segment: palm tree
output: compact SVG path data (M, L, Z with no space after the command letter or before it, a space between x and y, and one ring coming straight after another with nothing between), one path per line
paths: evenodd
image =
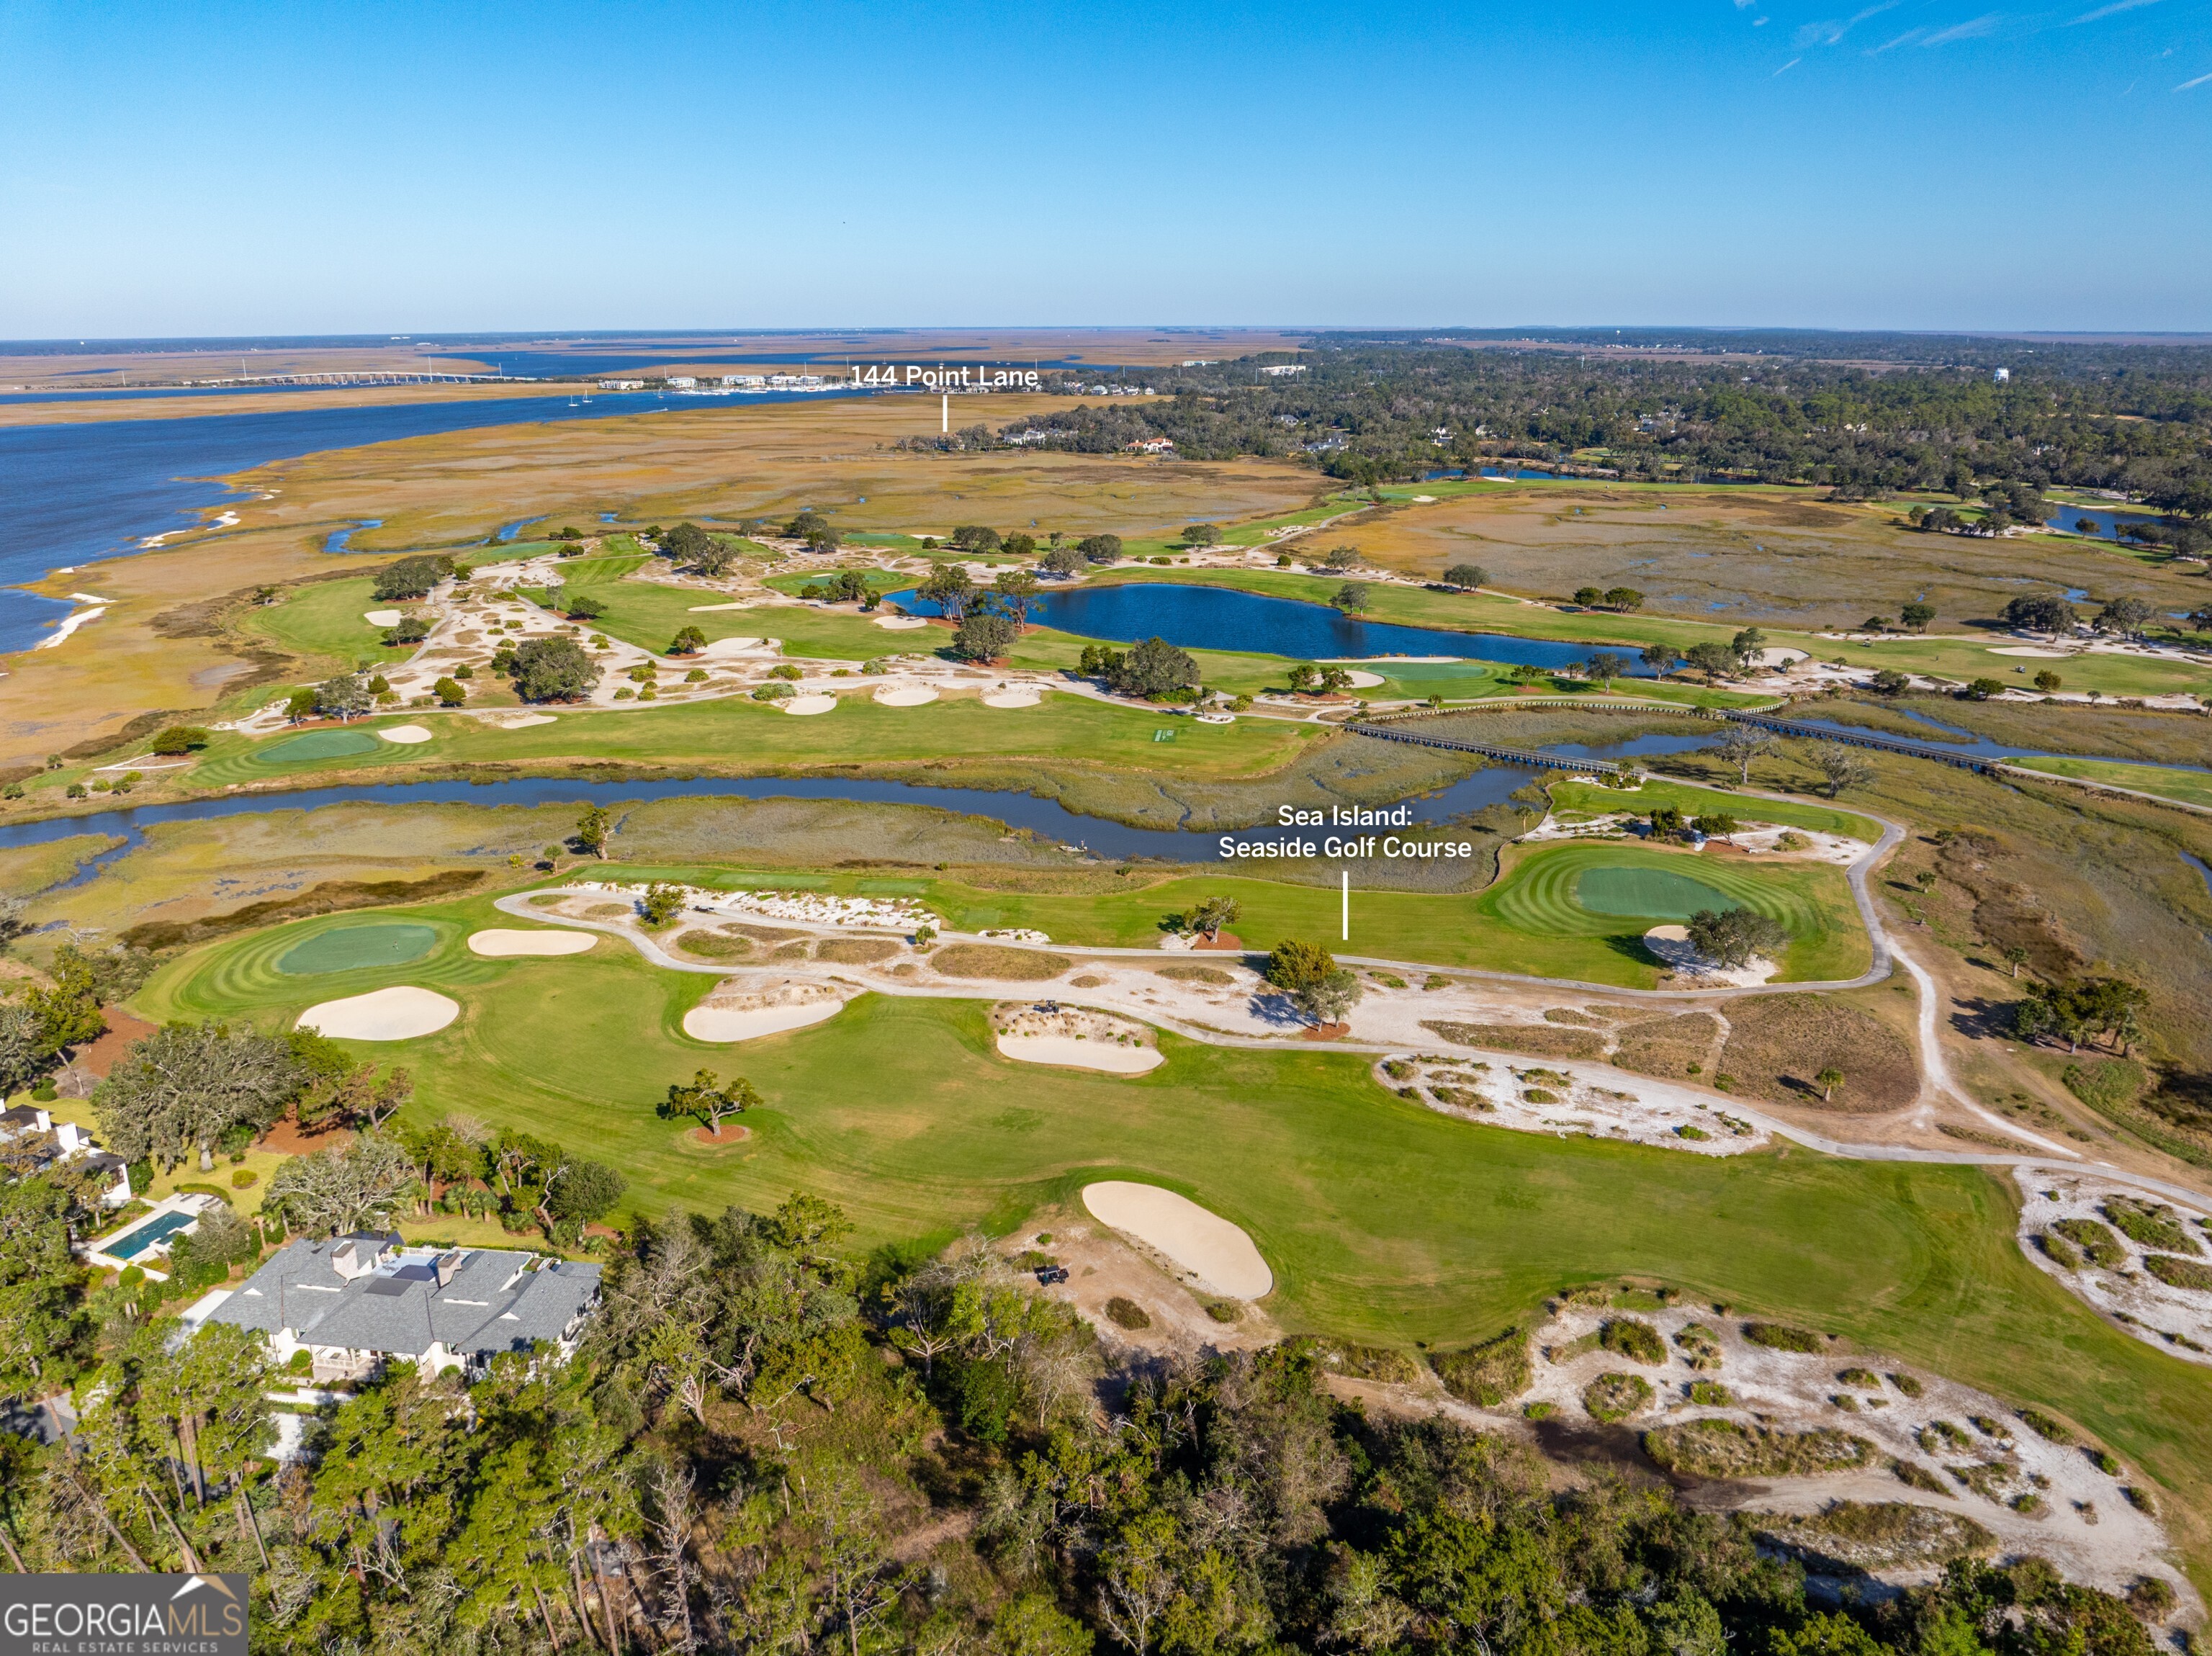
M1843 1072L1832 1066L1821 1069L1815 1077L1815 1081L1823 1089L1823 1103L1832 1101L1834 1090L1844 1083L1844 1078Z

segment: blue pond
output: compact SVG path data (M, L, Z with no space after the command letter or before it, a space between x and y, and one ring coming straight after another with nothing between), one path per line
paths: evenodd
M1444 657L1555 669L1586 659L1595 646L1408 626L1352 619L1322 605L1258 595L1230 588L1134 581L1040 593L1032 611L1041 623L1084 637L1126 642L1158 636L1179 647L1268 653L1299 659L1368 658L1387 656ZM892 600L915 615L939 615L938 606L919 599L911 590L891 595ZM1651 676L1632 651L1623 648L1637 676Z

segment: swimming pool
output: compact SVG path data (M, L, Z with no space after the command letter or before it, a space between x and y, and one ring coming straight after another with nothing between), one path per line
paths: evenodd
M131 1260L167 1241L178 1233L196 1222L197 1214L172 1211L146 1223L100 1247L99 1251L112 1258Z

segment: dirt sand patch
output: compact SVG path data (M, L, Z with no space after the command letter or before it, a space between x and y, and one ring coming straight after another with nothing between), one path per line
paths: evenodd
M392 1040L416 1038L441 1030L458 1017L460 1004L446 996L416 986L398 986L319 1004L300 1015L297 1027L315 1028L333 1038L368 1040Z
M711 641L698 652L702 658L718 659L738 656L759 649L767 640L758 637L732 637Z
M1042 692L1032 687L1024 687L986 693L981 699L983 705L995 708L1014 709L1035 707L1042 701Z
M471 933L466 942L471 953L492 958L568 955L587 951L598 940L594 935L571 931L510 929L488 929Z
M740 1125L725 1124L718 1138L706 1125L693 1126L682 1135L683 1143L689 1148L713 1152L736 1149L751 1137L751 1130Z
M2033 1263L2138 1338L2187 1362L2212 1367L2212 1286L2191 1287L2191 1281L2212 1282L2212 1230L2208 1230L2204 1209L2174 1207L2120 1184L2069 1170L2043 1167L2014 1169L2024 1198L2019 1222L2019 1241ZM2157 1266L2168 1281L2145 1266L2149 1259L2182 1262ZM2115 1223L2116 1210L2135 1235Z
M1674 1088L1624 1089L1541 1066L1515 1067L1467 1059L1389 1058L1376 1063L1373 1077L1387 1089L1440 1112L1490 1125L1561 1136L1574 1134L1723 1156L1765 1147L1770 1137L1754 1124Z
M1659 1439L1652 1447L1696 1506L1784 1513L1820 1513L1839 1500L1871 1503L1905 1502L1972 1519L2005 1550L2047 1557L2070 1578L2120 1592L2141 1573L2167 1578L2185 1607L2197 1597L2170 1562L2159 1522L2125 1498L2131 1471L2100 1470L2086 1433L1986 1393L1814 1336L1814 1352L1771 1349L1745 1338L1743 1323L1686 1303L1632 1313L1660 1337L1662 1360L1656 1364L1604 1344L1603 1323L1621 1314L1604 1304L1565 1306L1534 1334L1540 1351L1528 1392L1505 1405L1514 1410L1540 1402L1562 1422L1588 1423L1583 1395L1606 1372L1628 1371L1646 1380L1653 1394L1627 1423ZM1898 1586L1932 1580L1935 1562L1909 1559L1879 1575ZM1899 1465L1925 1481L1909 1483Z
M1204 1289L1229 1298L1259 1299L1273 1289L1272 1271L1246 1233L1240 1228L1175 1192L1151 1186L1116 1180L1090 1184L1081 1192L1085 1207L1099 1221L1158 1252Z
M1831 997L1795 994L1751 998L1731 1003L1728 1016L1731 1029L1719 1061L1737 1090L1748 1096L1790 1105L1822 1107L1822 1090L1814 1078L1825 1069L1836 1068L1845 1078L1824 1107L1844 1113L1873 1113L1907 1107L1919 1096L1919 1077L1913 1052L1905 1035L1867 1013Z

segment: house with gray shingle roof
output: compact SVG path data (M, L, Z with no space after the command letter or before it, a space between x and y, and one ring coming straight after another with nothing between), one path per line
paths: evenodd
M599 1300L601 1266L513 1250L404 1247L398 1235L366 1233L319 1241L295 1240L281 1250L204 1319L265 1332L277 1362L289 1362L300 1350L309 1351L315 1380L366 1379L390 1359L410 1358L428 1375L458 1367L474 1378L497 1354L531 1351L543 1343L567 1357Z

